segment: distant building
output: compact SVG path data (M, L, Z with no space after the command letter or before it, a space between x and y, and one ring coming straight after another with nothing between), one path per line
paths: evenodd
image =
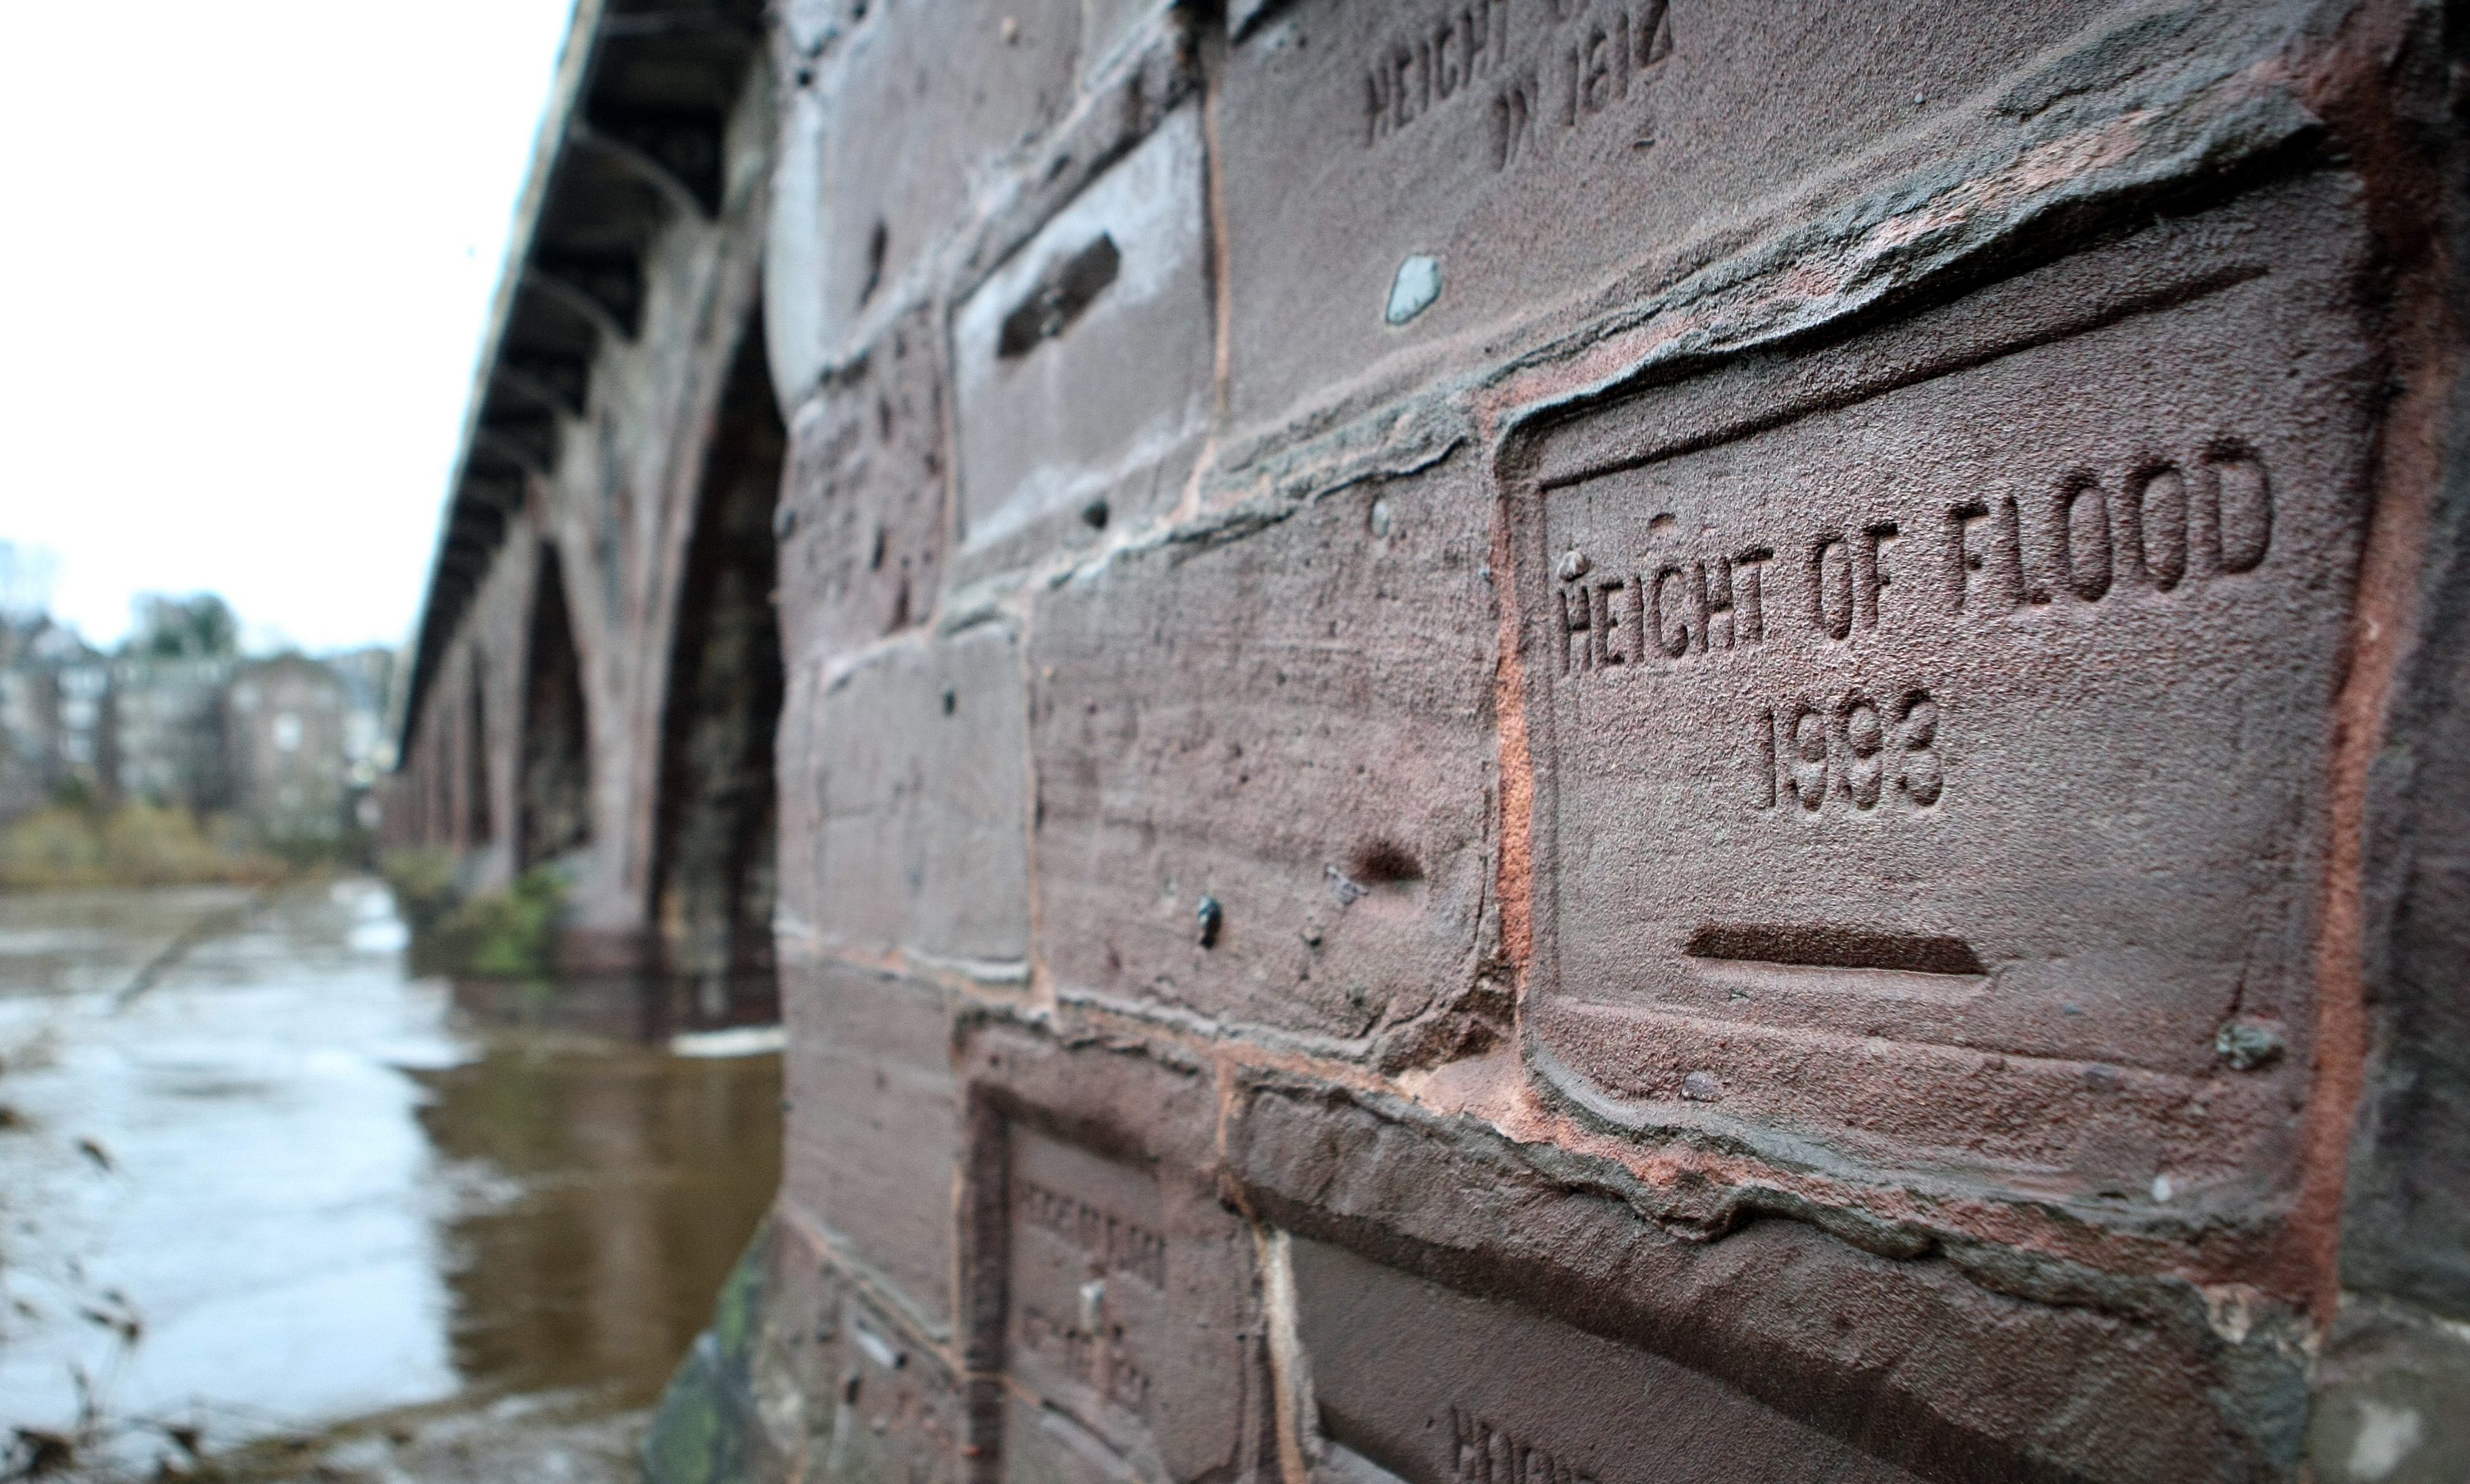
M276 845L325 845L339 840L352 824L352 762L347 750L354 709L351 684L338 668L297 654L240 664L226 695L226 766L235 806L249 819L261 837Z
M0 819L13 818L72 788L101 795L115 785L115 768L110 661L70 630L42 617L0 622Z
M44 616L0 620L0 823L69 796L113 802L134 800L243 817L261 838L273 845L332 843L372 825L369 789L394 760L386 715L396 668L393 652L377 646L320 660L296 654L243 661L231 649L228 612L212 599L159 600L146 612L142 635L109 657Z
M111 662L109 702L115 753L113 780L118 797L205 812L230 808L237 800L226 755L224 703L238 661L230 657L165 658L122 656Z

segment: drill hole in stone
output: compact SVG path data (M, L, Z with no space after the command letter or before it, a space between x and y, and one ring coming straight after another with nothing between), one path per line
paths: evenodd
M1368 887L1410 884L1424 879L1420 864L1411 853L1394 842L1382 840L1365 845L1353 856L1348 873L1354 881Z

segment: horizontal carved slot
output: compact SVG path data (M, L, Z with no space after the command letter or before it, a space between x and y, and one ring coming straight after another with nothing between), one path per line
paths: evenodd
M997 351L1000 359L1011 359L1025 355L1042 341L1059 336L1119 274L1120 253L1110 237L1103 233L1084 248L1051 267L1021 302L1006 314L999 329Z
M1828 926L1714 925L1702 928L1689 940L1684 953L1694 958L1812 967L1893 971L1957 976L1980 976L1987 970L1968 942L1954 937L1883 933Z

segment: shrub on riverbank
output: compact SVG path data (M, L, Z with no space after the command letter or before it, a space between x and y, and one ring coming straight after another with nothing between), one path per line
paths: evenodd
M263 884L286 874L291 864L257 846L236 822L218 817L200 819L187 810L135 801L109 810L65 802L36 810L0 830L0 890L26 891L85 887L209 884Z
M548 979L555 967L557 930L565 913L566 892L563 876L553 868L540 867L525 872L504 891L465 897L457 888L451 852L418 848L388 853L381 867L396 896L398 909L412 931L411 960L417 971L460 976L526 979Z

